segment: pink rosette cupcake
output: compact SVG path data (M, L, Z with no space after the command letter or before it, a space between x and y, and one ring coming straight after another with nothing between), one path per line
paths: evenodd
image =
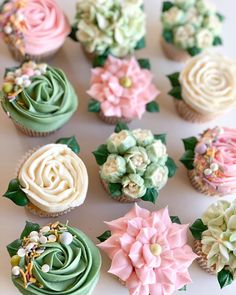
M55 0L8 0L10 1L5 1L1 8L0 15L0 27L3 34L3 39L8 45L9 49L16 60L21 62L27 59L35 60L37 61L49 58L55 54L63 44L71 29L67 19L57 4Z
M150 70L150 62L146 59L137 60L133 57L129 59L120 59L110 56L104 61L102 59L96 68L92 69L91 86L87 92L92 98L89 104L88 110L91 112L96 112L102 120L108 124L117 124L119 120L127 123L137 118L140 119L146 111L151 112L158 112L159 110L158 104L156 103L155 98L161 93L152 82L153 76Z
M111 266L108 272L117 276L128 289L131 295L168 295L183 287L191 281L188 269L197 256L187 244L187 235L188 225L181 225L178 217L174 216L169 216L168 209L166 208L151 213L147 210L135 205L132 210L123 217L107 223L109 230L98 238L102 243L97 246L105 251L112 261Z
M223 127L225 128L214 127L216 128L206 130L199 138L191 137L183 140L185 148L185 154L182 156L181 161L188 170L188 175L193 186L202 193L211 196L222 196L236 193L236 129Z

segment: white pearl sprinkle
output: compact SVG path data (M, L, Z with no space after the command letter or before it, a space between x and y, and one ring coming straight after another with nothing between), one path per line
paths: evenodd
M31 237L38 236L38 232L36 231L32 231L29 235L29 237Z
M14 73L16 77L20 77L22 74L22 70L21 69L17 69Z
M31 81L28 79L29 80L24 80L23 82L23 86L26 88L30 86L31 85Z
M56 242L57 239L55 235L49 235L48 237L48 241L51 242Z
M21 248L17 251L17 255L20 257L24 257L26 254L26 253L25 249Z
M38 248L35 252L38 254L40 254L44 253L45 249L41 248L39 250Z
M208 168L204 170L204 174L207 176L209 176L214 172L210 169Z
M217 163L213 163L210 165L210 169L214 172L218 170L219 169L219 165Z
M42 271L42 272L46 273L49 272L50 268L48 264L44 264L41 269Z
M31 250L35 247L36 244L32 242L30 243L26 246L26 250L30 251Z
M29 78L29 76L25 74L20 77L24 80L28 80Z
M50 231L50 227L48 226L44 226L44 227L40 229L40 233L46 233Z
M39 241L42 245L43 244L47 243L47 237L43 236L42 235L39 239Z
M12 32L13 31L11 27L9 26L5 26L4 29L3 29L5 34L10 35Z
M35 76L40 76L41 75L41 71L39 70L35 70L34 73Z
M68 245L70 245L71 244L73 240L73 236L72 234L68 232L65 232L60 235L60 240L61 244Z
M17 77L15 80L16 85L17 85L21 86L23 83L23 79L21 77Z
M16 276L20 275L20 267L18 266L14 266L11 271L14 276Z
M32 242L37 243L39 240L39 236L34 236L30 238L30 242Z

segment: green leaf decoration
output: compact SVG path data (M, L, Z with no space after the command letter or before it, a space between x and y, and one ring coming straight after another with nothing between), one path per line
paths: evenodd
M16 205L21 206L25 206L30 203L26 195L21 188L19 180L16 178L12 180L11 180L8 187L7 191L3 196L9 199L15 203Z
M218 36L217 35L214 39L213 44L214 46L218 46L223 44L222 38Z
M155 100L152 101L146 105L146 111L149 112L153 113L155 112L159 112L160 110L159 106Z
M22 240L18 239L14 241L8 245L7 246L7 250L10 256L11 257L17 254L17 252L21 246L21 241Z
M78 30L78 28L76 24L74 24L71 28L71 33L70 31L69 37L74 41L78 42L78 40L76 34Z
M233 275L230 271L226 269L223 269L217 274L217 278L220 285L221 289L227 286L228 285L230 285L233 281L234 280Z
M187 286L185 284L183 287L178 290L179 291L187 291Z
M202 220L200 219L198 219L191 225L190 230L193 236L196 240L201 240L202 236L202 233L209 228L205 225L204 224Z
M103 54L105 55L100 55L95 57L93 61L93 65L94 69L96 67L103 67L107 59L108 55L109 54Z
M106 231L101 235L96 238L101 242L104 242L105 241L109 238L111 237L111 231L108 230Z
M216 13L216 14L221 22L224 22L225 18L225 16L220 13Z
M177 86L175 87L171 90L167 93L176 99L181 100L182 100L182 91L181 86Z
M26 224L24 229L21 234L20 239L24 239L23 238L28 236L32 231L39 231L40 229L40 228L39 224L35 223L33 223L26 221Z
M163 3L162 12L165 12L171 9L174 5L173 3L169 1L166 1Z
M155 204L156 200L158 196L158 190L157 192L156 188L148 188L145 195L141 198L143 201L147 201L151 202Z
M88 107L88 111L91 112L96 113L100 112L101 105L100 102L94 99L91 99L89 102Z
M178 216L170 216L170 218L172 222L172 223L181 224L181 222Z
M173 32L172 30L164 29L162 33L162 35L164 39L167 43L173 43L174 37Z
M121 121L117 123L114 130L116 134L117 133L118 133L123 130L129 130L129 128L126 123L125 123Z
M138 62L141 68L144 69L150 70L151 69L151 65L149 59L138 59Z
M201 49L196 47L191 47L193 48L190 48L187 50L188 52L191 56L195 56L199 54L199 52L200 54L202 50Z
M165 134L154 134L154 138L157 140L161 140L161 141L165 146L166 144L166 139L167 135Z
M144 37L140 40L139 40L135 47L135 50L137 50L145 48L146 44L145 37Z
M122 184L120 183L109 183L108 186L109 191L112 196L113 197L117 197L122 195Z
M198 142L197 138L195 137L191 137L183 139L184 147L186 151L189 150L194 151L196 146Z
M168 170L168 177L170 178L174 176L176 172L177 168L177 167L173 159L169 157L168 158L165 164L167 166Z
M167 78L168 78L170 82L172 87L174 88L175 87L181 86L180 81L179 83L179 78L180 74L181 73L177 72L172 74L167 76Z
M180 159L180 160L185 167L189 170L195 169L194 168L194 152L190 150L187 150L184 154Z
M107 148L107 145L103 144L104 145L100 145L97 150L93 152L93 154L95 157L96 161L98 165L102 165L106 162L108 155L109 157L109 152Z
M68 146L74 153L79 154L80 150L80 147L75 137L73 136L74 137L62 138L59 139L55 142L58 144L64 144Z

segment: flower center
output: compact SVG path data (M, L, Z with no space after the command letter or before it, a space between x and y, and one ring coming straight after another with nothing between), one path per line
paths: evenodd
M155 256L159 256L162 252L162 247L157 243L150 245L150 249L153 255Z
M124 76L124 77L120 79L120 85L124 87L125 88L130 88L132 85L132 81L130 77L126 76Z

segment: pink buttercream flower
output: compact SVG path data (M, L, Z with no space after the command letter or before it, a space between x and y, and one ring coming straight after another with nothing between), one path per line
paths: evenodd
M103 68L98 67L92 70L91 87L87 92L90 96L101 103L101 109L105 116L111 116L122 117L130 119L137 118L141 118L146 109L146 104L154 100L160 93L159 91L152 82L153 76L149 70L141 69L137 61L134 57L124 60L109 56Z
M131 295L168 295L181 288L191 281L188 268L196 257L192 250L187 244L187 233L188 225L183 225L172 223L167 208L152 213L145 209L141 208L136 204L132 210L123 217L110 222L106 222L111 232L111 237L97 246L106 252L112 261L109 272L119 277L126 285Z

